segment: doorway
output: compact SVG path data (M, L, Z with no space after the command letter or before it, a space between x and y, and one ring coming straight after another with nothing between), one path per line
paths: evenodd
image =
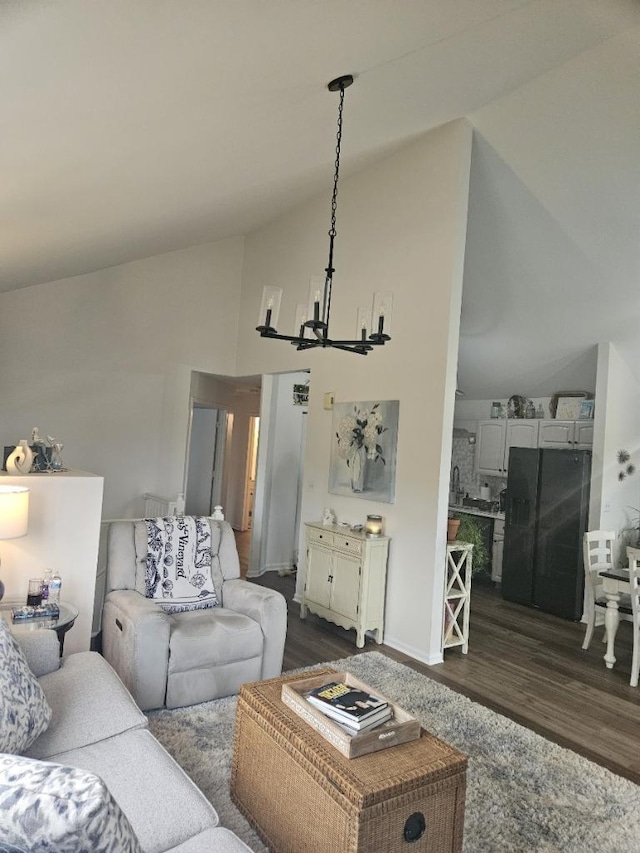
M213 407L193 401L192 405L185 499L185 513L189 515L211 516L215 505L223 505L223 491L224 463L227 432L228 413L226 409Z

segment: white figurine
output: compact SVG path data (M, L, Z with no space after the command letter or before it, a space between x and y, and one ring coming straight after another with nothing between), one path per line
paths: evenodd
M327 507L323 509L322 524L329 526L335 524L336 518L335 514L332 509Z

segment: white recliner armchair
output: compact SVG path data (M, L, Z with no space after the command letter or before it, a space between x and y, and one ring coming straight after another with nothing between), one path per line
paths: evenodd
M286 601L281 594L241 579L234 533L228 523L211 521L212 576L220 607L168 614L155 599L145 597L144 577L147 555L147 530L144 521L117 521L110 526L107 549L106 593L103 615L103 655L116 671L142 710L164 707L176 708L235 694L243 683L278 676L281 672L287 621Z

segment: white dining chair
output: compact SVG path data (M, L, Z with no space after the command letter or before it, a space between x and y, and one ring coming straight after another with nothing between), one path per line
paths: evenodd
M629 562L629 570L631 593L631 603L633 615L633 650L630 686L637 687L638 685L640 666L640 549L637 548L627 547L627 554Z
M607 605L607 600L603 592L602 585L599 572L613 569L613 544L616 538L616 533L612 531L597 530L585 532L583 539L583 560L585 575L585 604L586 632L582 646L584 650L588 649L592 639L597 617L603 620ZM633 621L630 597L623 594L620 599L618 607L620 620ZM602 641L607 642L606 625Z

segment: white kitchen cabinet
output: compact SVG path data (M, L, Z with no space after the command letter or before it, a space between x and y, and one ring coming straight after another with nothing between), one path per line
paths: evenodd
M514 447L537 447L539 422L534 419L493 419L484 421L479 421L477 435L477 469L479 474L504 477L508 470L509 448Z
M384 610L389 537L368 537L362 532L352 532L337 525L323 525L319 523L306 523L307 547L306 579L302 597L300 614L303 619L309 611L346 629L356 629L356 647L363 648L365 641L365 631L374 631L377 644L382 643L384 624Z
M585 420L572 421L564 420L540 420L538 447L542 448L559 449L591 449L593 442L593 420Z

